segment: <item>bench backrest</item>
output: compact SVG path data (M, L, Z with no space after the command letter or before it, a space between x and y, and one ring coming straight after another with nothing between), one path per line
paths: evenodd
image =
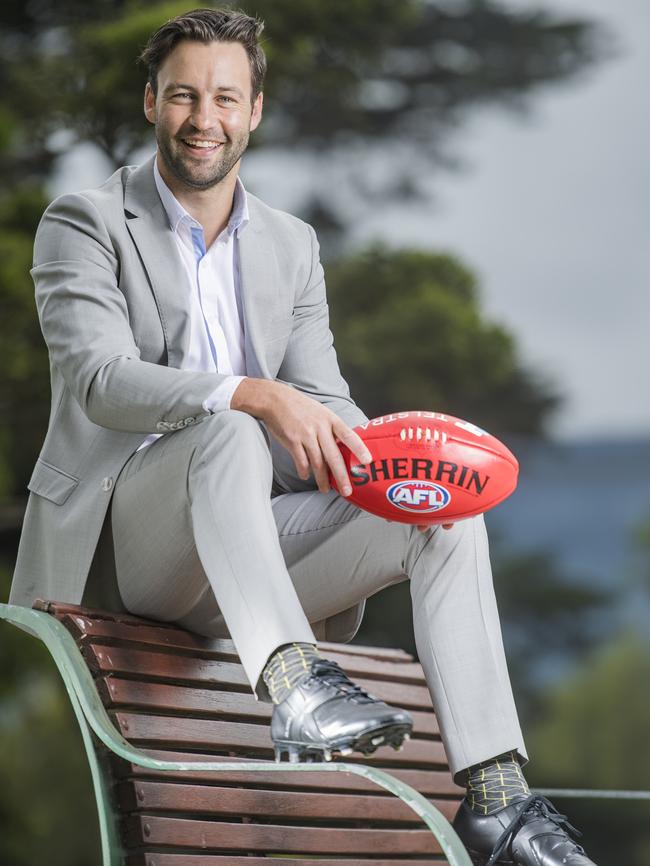
M106 754L114 780L114 801L122 816L122 831L128 866L254 866L273 859L276 864L314 866L326 859L327 866L386 866L408 862L409 866L447 862L431 833L405 804L386 794L361 777L339 773L257 773L156 772ZM269 729L271 706L255 700L231 641L205 639L170 625L58 603L41 604L72 632L94 677L100 695L117 728L128 741L153 756L171 760L217 759L235 764L245 760L273 760ZM421 666L401 650L321 643L323 654L339 663L352 678L376 696L408 709L414 717L414 735L399 753L384 747L369 758L347 756L345 763L364 762L386 770L428 797L450 821L463 793L452 781Z

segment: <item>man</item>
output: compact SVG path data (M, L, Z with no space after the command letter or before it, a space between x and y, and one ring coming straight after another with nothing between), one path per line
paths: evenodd
M208 636L232 635L255 694L274 702L271 731L277 754L295 759L372 751L380 744L400 745L413 726L408 714L371 697L315 649L316 638L350 640L359 625L364 598L391 583L410 578L417 643L453 773L469 790L455 824L476 862L587 866L592 863L563 831L564 819L542 798L531 794L519 767L527 759L504 659L483 522L475 518L444 530L409 527L364 514L345 500L351 489L336 440L347 444L362 464L373 459L352 427L366 420L340 375L329 329L323 277L314 232L300 220L270 208L246 192L238 177L241 158L262 115L265 58L258 42L262 24L233 11L198 10L168 22L153 35L142 56L150 69L143 110L156 131L157 156L143 166L122 168L99 189L61 197L48 208L37 233L33 271L39 315L52 362L52 416L45 443L29 485L31 493L10 601L29 605L37 595L75 603L101 598L134 613L177 623ZM329 467L343 496L328 488Z

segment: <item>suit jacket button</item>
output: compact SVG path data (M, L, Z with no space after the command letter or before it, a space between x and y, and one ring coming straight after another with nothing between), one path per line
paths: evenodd
M114 482L113 477L104 477L101 483L102 491L109 492L113 488Z

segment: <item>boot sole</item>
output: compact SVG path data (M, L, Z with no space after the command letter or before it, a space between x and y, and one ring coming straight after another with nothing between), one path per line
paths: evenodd
M320 744L286 740L278 740L274 742L276 762L281 762L286 753L289 763L330 761L334 756L340 755L344 757L349 755L354 751L360 752L365 756L372 755L381 745L388 745L397 751L401 750L404 744L409 738L412 729L411 725L404 724L400 725L390 725L367 732L356 738L347 738Z

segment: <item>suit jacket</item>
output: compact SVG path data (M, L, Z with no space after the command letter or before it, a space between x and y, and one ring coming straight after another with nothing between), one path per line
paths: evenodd
M221 374L179 370L188 345L187 282L173 235L155 186L152 159L140 167L122 167L100 188L59 197L45 211L36 235L33 273L40 324L50 353L52 396L51 416L45 441L28 486L30 493L9 602L30 606L36 597L80 603L107 514L115 479L147 433L172 433L208 417L201 404L223 378ZM352 400L339 370L329 325L323 272L313 229L293 216L271 208L249 194L249 222L238 235L247 374L288 382L328 406L351 426L368 420ZM317 636L335 640L349 640L360 623L362 607L330 619ZM104 569L104 580L115 582L114 572Z

